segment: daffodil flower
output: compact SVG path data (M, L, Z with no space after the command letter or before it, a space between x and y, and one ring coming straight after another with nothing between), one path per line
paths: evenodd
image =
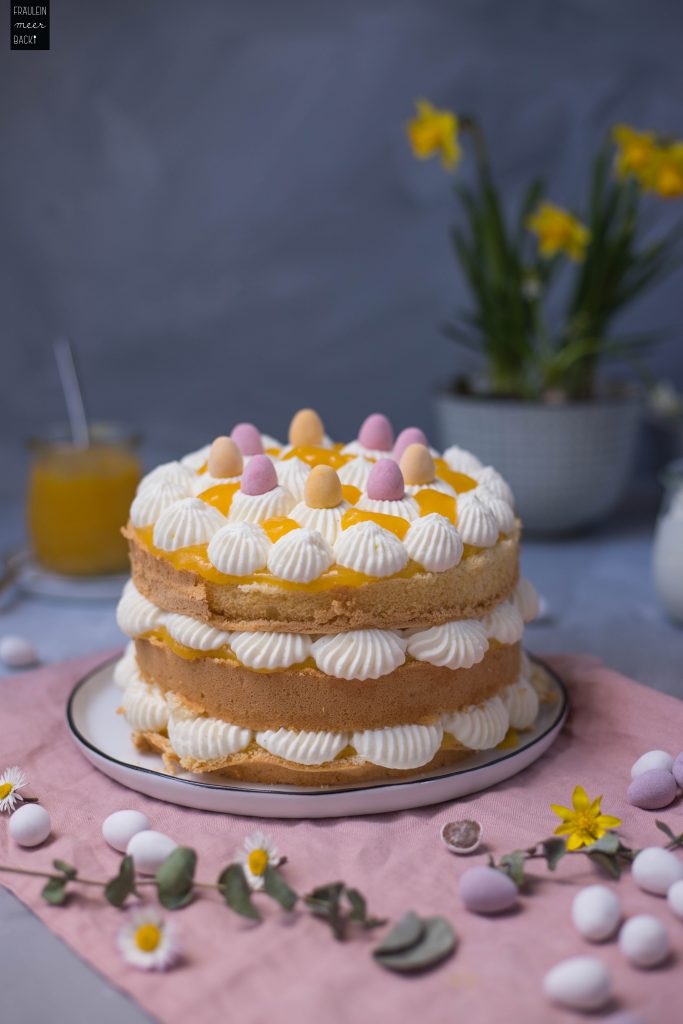
M616 166L617 177L624 178L630 176L636 177L641 183L645 184L652 168L657 148L655 134L648 132L638 132L630 126L623 124L619 124L612 129L612 139L617 147Z
M683 197L683 143L676 142L671 144L658 147L653 162L651 174L651 188L663 199Z
M246 879L250 887L255 890L263 888L265 871L267 867L277 867L281 862L278 849L271 838L261 831L256 831L245 838L243 845L235 852L235 860L242 865Z
M439 155L445 169L450 170L456 167L461 157L461 150L458 139L459 125L458 117L451 111L438 109L426 100L419 100L415 103L417 115L405 125L413 153L419 159L424 160Z
M552 811L562 819L562 823L554 830L557 836L568 836L566 846L569 851L576 850L584 846L588 846L604 836L607 830L621 826L621 819L601 813L601 805L602 795L590 801L582 786L576 785L572 798L572 808L551 804Z
M0 812L13 811L17 803L23 800L20 790L28 785L28 781L22 769L16 766L6 769L0 776Z
M128 921L118 933L118 946L125 961L138 968L149 970L164 970L173 964L179 956L179 944L174 927L164 919L160 912L154 907L138 908L132 912Z
M542 201L525 224L538 238L540 252L543 257L549 258L563 251L573 260L579 262L585 258L586 248L590 241L590 231L571 213L547 201Z

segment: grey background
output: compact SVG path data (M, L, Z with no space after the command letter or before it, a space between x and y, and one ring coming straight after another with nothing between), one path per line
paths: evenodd
M482 117L505 191L515 197L534 172L546 171L558 203L581 203L588 159L607 129L618 119L682 135L683 63L680 59L683 11L677 0L562 0L491 0L247 3L117 0L116 4L61 0L53 5L50 53L3 52L0 62L0 303L2 359L0 378L0 456L10 469L20 466L24 437L63 415L49 344L57 333L68 333L77 348L91 416L141 425L157 456L185 451L246 417L282 436L292 411L305 403L320 406L336 436L352 436L362 416L380 406L401 426L413 421L431 427L430 392L465 365L462 352L439 335L438 325L458 305L463 291L448 247L447 226L455 207L438 163L419 164L410 156L402 127L419 95ZM629 327L678 324L680 279L653 292L629 318ZM660 370L683 381L679 331L654 356ZM0 474L2 494L17 493L15 472Z

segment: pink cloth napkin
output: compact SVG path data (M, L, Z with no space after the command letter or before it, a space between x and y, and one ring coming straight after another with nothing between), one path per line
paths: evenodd
M121 961L114 941L125 916L88 891L60 909L42 902L40 879L0 874L0 880L87 961L164 1023L214 1024L219 1020L281 1024L303 1021L442 1024L457 1019L473 1024L506 1021L530 1024L577 1020L573 1013L548 1006L541 992L544 971L566 956L596 954L613 970L617 998L614 1009L637 1008L658 1024L680 1020L680 957L683 950L683 924L670 914L664 900L640 892L627 876L615 884L627 913L657 913L668 927L675 952L673 965L644 973L625 964L614 942L592 947L572 929L569 906L579 887L602 879L584 857L566 858L550 881L543 863L533 866L533 892L522 898L520 911L497 919L466 914L456 894L458 876L470 865L485 862L485 857L455 858L440 844L439 831L445 821L474 816L484 825L487 847L497 856L549 836L557 822L548 804L568 803L577 782L592 796L604 793L603 810L623 818L622 834L632 846L659 845L664 840L653 824L657 815L683 831L681 804L655 814L633 808L625 801L631 763L642 752L655 746L677 753L683 745L683 704L622 677L589 657L556 657L551 662L569 685L573 711L561 737L543 758L520 775L486 793L421 810L374 817L313 821L261 821L194 811L154 801L120 787L93 769L74 746L65 725L65 703L73 683L100 659L93 657L40 670L2 683L3 766L20 764L53 820L53 838L42 848L22 851L9 839L6 815L0 822L1 862L46 869L57 856L75 864L86 877L111 877L120 857L103 842L99 829L106 814L121 808L143 808L156 828L199 850L198 879L213 881L247 833L263 826L289 858L285 876L300 893L326 882L343 880L366 893L372 913L396 920L406 909L448 915L461 939L455 957L420 978L391 975L374 964L369 951L383 931L338 944L322 923L299 911L288 916L263 896L264 923L257 927L238 918L213 894L172 915L183 939L184 962L168 974L143 973Z

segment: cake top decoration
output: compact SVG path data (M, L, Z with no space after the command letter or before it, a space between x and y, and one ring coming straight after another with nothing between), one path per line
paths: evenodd
M400 459L400 469L406 484L411 485L418 485L431 483L435 479L436 473L434 461L428 449L425 445L417 443L408 445Z
M405 490L403 475L397 463L391 459L380 459L373 467L368 478L366 492L368 497L373 500L398 501L404 498Z
M290 444L295 447L309 447L321 446L324 441L324 429L322 420L315 410L309 408L305 408L298 411L291 420L288 437Z
M232 438L225 436L219 436L213 442L209 453L207 471L210 476L217 479L223 479L240 475L243 469L243 458L239 447Z
M394 443L394 434L393 427L390 421L383 413L373 413L366 418L361 426L358 436L358 441L365 449L390 452Z
M399 434L394 445L393 456L396 461L400 463L403 454L410 445L416 444L428 447L428 441L424 432L419 427L406 427Z
M252 457L244 469L241 480L240 489L244 494L255 496L264 494L274 489L277 485L277 478L274 466L269 458L265 455L260 454Z
M311 508L328 509L337 507L343 501L343 494L340 480L333 468L325 465L318 465L312 469L306 481L304 492L305 503Z
M260 430L252 423L243 422L235 425L231 433L231 438L239 448L243 455L251 456L263 453L263 447Z

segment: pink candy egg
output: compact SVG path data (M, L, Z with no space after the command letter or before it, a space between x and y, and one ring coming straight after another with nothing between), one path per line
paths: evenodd
M397 501L403 499L405 492L405 487L403 477L400 469L396 462L391 459L381 459L374 465L369 474L366 488L368 497L373 500L380 500Z
M496 914L509 910L517 903L518 891L517 887L510 877L496 869L484 865L473 867L464 872L460 879L458 888L460 896L466 909L472 913L483 914Z
M683 753L681 753L675 758L672 770L673 776L679 787L683 788Z
M677 793L676 781L670 771L662 768L655 768L645 772L634 779L628 789L628 799L631 804L642 809L652 810L665 807L672 803Z
M255 496L267 493L277 486L277 477L274 467L269 458L265 455L258 454L253 456L249 461L242 474L240 488L244 494Z
M243 455L250 456L264 453L260 432L256 426L250 423L238 423L233 429L230 436L240 449Z
M359 431L358 440L366 449L390 452L394 442L394 432L390 420L384 415L380 413L373 413L366 418Z
M396 440L393 451L393 457L396 462L399 462L403 454L408 447L413 444L419 444L428 447L428 441L426 435L420 428L414 427L408 427L401 431Z

